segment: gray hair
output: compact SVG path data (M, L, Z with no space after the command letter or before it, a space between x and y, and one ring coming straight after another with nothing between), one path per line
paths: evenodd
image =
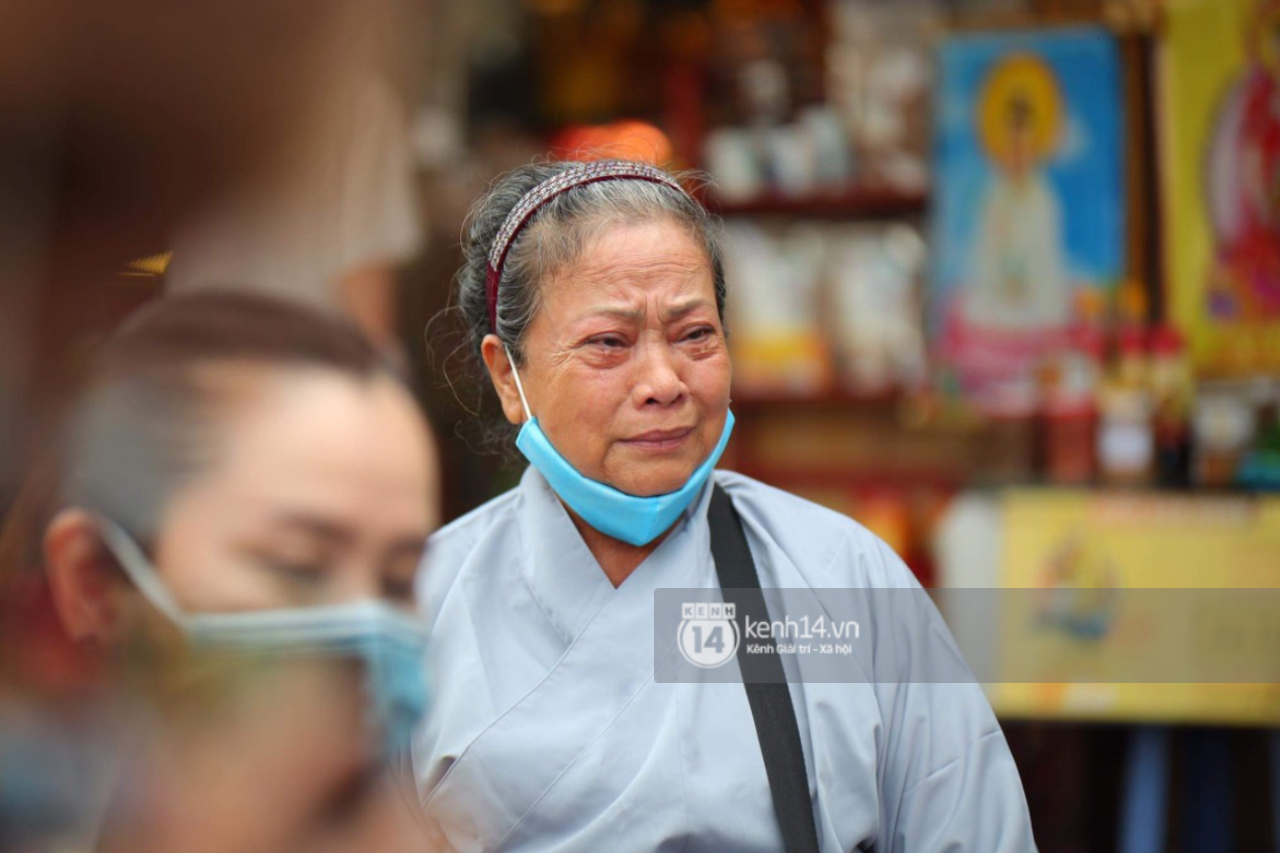
M548 277L576 262L587 245L608 227L623 223L666 219L685 227L705 249L712 271L718 312L723 325L726 293L719 221L691 196L652 181L618 178L582 185L561 193L542 206L516 237L507 255L498 288L496 333L518 365L524 364L523 337L540 304L540 287ZM525 195L543 181L582 166L574 162L529 164L501 176L471 210L463 242L464 262L456 277L459 307L466 323L469 348L478 360L482 340L490 331L486 287L488 255L507 217Z

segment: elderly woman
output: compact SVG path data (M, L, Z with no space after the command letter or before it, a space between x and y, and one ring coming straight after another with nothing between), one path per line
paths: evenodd
M856 522L743 476L713 470L732 429L722 256L713 220L671 175L644 164L606 161L528 166L500 179L474 211L458 282L460 305L507 421L520 427L514 443L531 463L517 487L443 529L432 540L422 590L433 611L432 643L438 701L416 744L415 761L426 809L443 842L455 850L643 851L1027 851L1034 847L1019 777L996 719L976 684L892 683L892 676L833 683L765 684L654 677L671 644L655 634L655 592L660 589L776 588L918 588L908 569L886 546ZM944 626L933 636L952 649Z

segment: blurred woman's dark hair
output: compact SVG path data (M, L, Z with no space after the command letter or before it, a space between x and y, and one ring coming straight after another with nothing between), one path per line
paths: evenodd
M79 392L65 405L60 425L32 467L0 534L0 639L25 617L24 608L39 608L43 594L42 545L45 528L62 507L80 506L104 513L144 540L151 538L172 492L210 463L218 451L219 427L261 383L290 370L328 370L359 380L395 375L376 350L354 327L338 317L268 297L232 292L210 292L159 300L140 309L103 343Z

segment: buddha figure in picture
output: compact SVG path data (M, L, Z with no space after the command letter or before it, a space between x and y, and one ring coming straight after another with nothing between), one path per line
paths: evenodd
M1226 89L1209 138L1206 177L1206 196L1215 239L1215 256L1208 273L1208 312L1215 318L1245 321L1280 319L1280 0L1258 0L1248 32L1243 34L1249 54L1242 70Z
M990 177L977 209L978 222L971 250L969 272L959 304L962 322L969 333L1041 333L1064 328L1071 320L1071 295L1065 260L1061 199L1044 169L1060 146L1064 111L1059 87L1052 68L1031 53L1009 55L994 66L984 82L975 110L977 136L991 166Z

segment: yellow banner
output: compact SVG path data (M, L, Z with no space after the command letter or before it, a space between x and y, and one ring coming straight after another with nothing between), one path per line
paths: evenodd
M1280 681L1280 590L1280 559L1280 498L1015 489L1003 498L1002 587L1035 591L1002 596L996 672L999 677L1024 682L1028 673L1044 673L1037 683L995 683L987 686L997 714L1014 717L1280 724L1280 685L1263 681ZM1257 676L1276 671L1275 679Z

